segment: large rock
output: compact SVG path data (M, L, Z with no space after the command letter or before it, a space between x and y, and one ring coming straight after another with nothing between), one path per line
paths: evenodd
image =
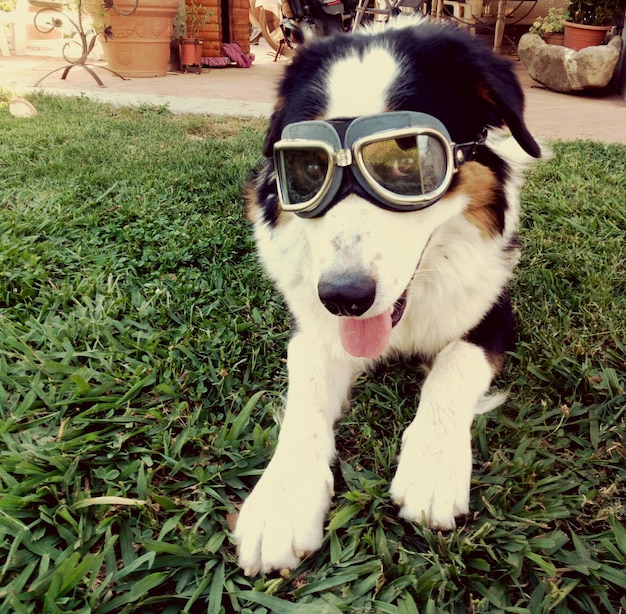
M622 42L621 37L613 36L607 45L592 46L577 51L558 45L547 45L539 35L528 33L522 36L519 42L517 51L520 58L527 68L530 77L552 90L560 92L567 92L578 91L590 88L602 88L608 85L614 73L620 57Z

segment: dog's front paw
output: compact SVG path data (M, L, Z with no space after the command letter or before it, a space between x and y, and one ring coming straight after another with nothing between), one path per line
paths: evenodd
M288 462L274 458L259 482L242 507L234 533L238 548L239 563L246 575L254 575L260 572L295 568L304 556L320 547L323 539L323 526L333 492L333 479L329 466L319 459L307 463L300 459Z
M412 426L405 433L397 472L390 488L392 499L400 508L399 517L419 523L424 523L433 528L450 529L455 528L455 517L467 513L469 509L469 494L472 466L470 433L445 440L445 445L425 429L421 431Z

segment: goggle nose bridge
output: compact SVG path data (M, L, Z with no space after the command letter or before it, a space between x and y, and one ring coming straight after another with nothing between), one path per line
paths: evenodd
M341 167L347 167L353 165L353 157L351 148L342 148L334 151L334 162L336 166Z

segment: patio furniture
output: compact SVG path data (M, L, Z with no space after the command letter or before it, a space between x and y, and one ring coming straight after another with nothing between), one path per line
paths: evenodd
M464 2L456 0L432 0L431 15L437 18L441 18L447 13L463 24L471 27L478 23L481 16L482 2ZM391 16L400 13L402 8L410 7L417 11L425 4L425 0L380 0L374 2L374 6L370 6L370 0L359 0L355 11L354 30L358 27L366 14L377 16L387 19ZM493 49L496 53L500 51L503 37L507 13L507 0L499 0L495 26Z
M369 6L371 0L359 0L355 12L355 16L353 25L353 29L358 28L366 13L375 17L381 17L386 21L390 16L399 14L402 8L411 8L416 12L420 11L426 0L374 0L374 6Z

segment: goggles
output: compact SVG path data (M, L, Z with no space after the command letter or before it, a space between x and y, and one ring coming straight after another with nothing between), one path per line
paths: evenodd
M361 188L381 206L394 211L415 211L432 205L445 194L458 167L473 156L476 148L485 141L486 131L475 141L458 145L452 142L449 134L443 123L431 115L408 111L400 111L360 117L353 120L306 121L289 124L284 129L279 140L273 147L279 201L283 210L297 213L301 217L310 218L323 215L330 206L341 185L344 171L348 166Z

